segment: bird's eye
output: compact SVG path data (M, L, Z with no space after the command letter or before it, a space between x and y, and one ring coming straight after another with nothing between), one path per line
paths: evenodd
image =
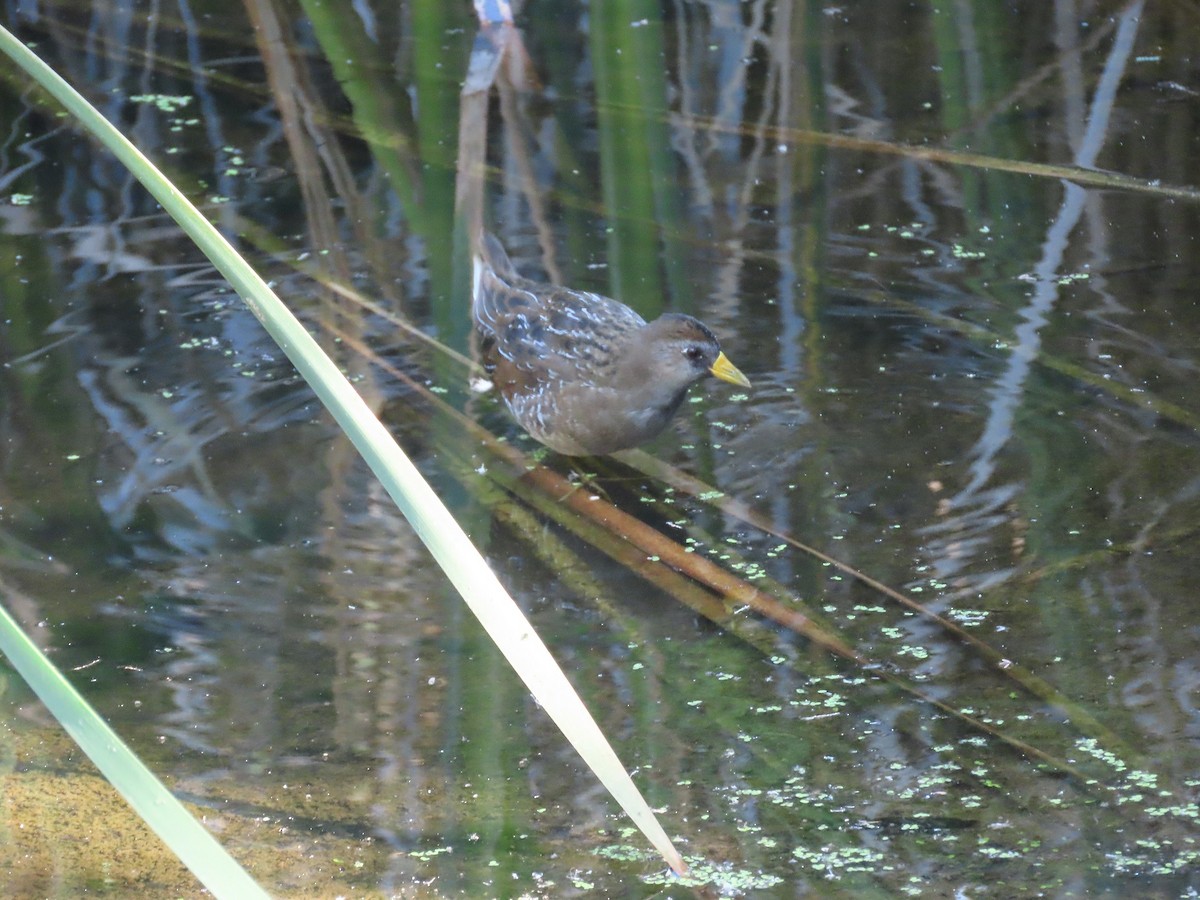
M704 358L704 352L703 348L694 345L688 347L684 350L684 354L690 361L698 361Z

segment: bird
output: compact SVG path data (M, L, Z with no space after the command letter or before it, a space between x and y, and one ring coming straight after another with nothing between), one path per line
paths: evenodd
M484 367L514 418L529 435L552 450L567 456L599 456L638 446L660 434L680 406L689 387L707 375L749 389L750 381L722 352L716 335L696 317L668 312L649 323L627 305L606 296L552 284L538 283L519 275L497 237L485 231L480 234L473 263L472 314Z

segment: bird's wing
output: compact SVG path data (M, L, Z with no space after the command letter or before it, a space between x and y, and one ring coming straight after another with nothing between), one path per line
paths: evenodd
M627 306L602 295L532 282L516 273L503 249L492 235L485 233L480 252L474 260L473 319L491 350L522 371L544 371L546 378L575 378L578 367L588 368L598 375L614 360L609 348L620 335L643 326L644 319Z

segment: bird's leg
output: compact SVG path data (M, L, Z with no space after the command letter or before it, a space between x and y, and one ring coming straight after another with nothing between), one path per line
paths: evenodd
M596 480L596 473L585 472L573 463L566 479L572 484L571 490L560 498L560 502L566 499L582 488L586 488L595 494L594 499L603 499L608 502L612 500Z

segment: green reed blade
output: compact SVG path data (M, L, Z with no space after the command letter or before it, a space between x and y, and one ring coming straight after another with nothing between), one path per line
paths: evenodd
M264 898L268 896L251 877L197 821L128 747L33 643L4 607L0 604L0 649L41 700L102 773L147 824L214 895L220 898Z

